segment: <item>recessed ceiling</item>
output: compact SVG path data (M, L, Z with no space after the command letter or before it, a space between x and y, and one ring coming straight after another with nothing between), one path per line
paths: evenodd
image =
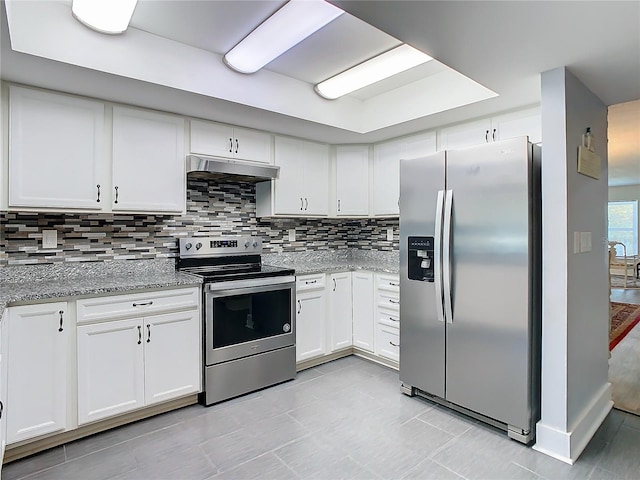
M608 110L608 162L609 186L639 185L640 190L640 99L611 106Z

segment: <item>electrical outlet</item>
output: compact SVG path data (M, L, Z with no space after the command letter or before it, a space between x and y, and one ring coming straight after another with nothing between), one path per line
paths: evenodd
M57 230L42 230L42 248L46 249L57 248Z
M393 228L388 228L386 233L386 237L387 241L393 241L393 239L394 233Z
M592 233L590 232L580 232L580 252L588 252L592 251Z
M288 238L289 242L295 242L296 240L296 230L294 229L289 229L288 232Z

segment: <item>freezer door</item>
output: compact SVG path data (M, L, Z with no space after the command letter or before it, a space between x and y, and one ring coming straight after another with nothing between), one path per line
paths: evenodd
M446 399L452 402L507 424L528 429L530 421L530 361L531 351L530 322L531 318L529 261L532 250L532 240L529 234L529 202L530 150L527 139L523 137L447 153L447 189L452 191L451 244L451 281L452 317L447 325L446 359Z
M431 156L408 160L401 160L400 166L400 380L406 385L416 387L431 394L443 397L445 384L445 325L442 313L438 314L436 292L437 281L409 280L408 268L409 252L408 245L409 237L437 237L436 226L436 210L442 211L437 205L438 192L443 192L445 184L445 152L440 152ZM434 269L436 276L441 268Z

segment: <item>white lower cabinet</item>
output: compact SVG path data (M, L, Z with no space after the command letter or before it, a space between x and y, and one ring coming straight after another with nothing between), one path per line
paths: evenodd
M6 447L6 417L5 406L7 403L6 393L7 393L7 339L7 334L8 330L6 326L7 322L0 319L0 478L1 476L2 463Z
M399 336L400 317L399 300L399 276L391 274L375 274L375 316L376 320L375 349L375 354L381 357L391 360L395 362L399 362L400 347Z
M109 321L78 326L78 422L80 425L200 391L200 311L196 309ZM131 295L131 305L143 305L152 301L142 302L139 294ZM127 296L115 296L112 301L125 305ZM93 302L92 298L78 301L80 311L84 310L83 302Z
M302 276L297 278L296 299L296 361L299 362L324 355L326 351L326 299L324 279L325 274L316 274L314 275Z
M378 320L376 327L376 355L383 357L396 362L399 362L399 326L383 321Z
M328 350L332 352L353 346L352 345L353 324L352 309L352 272L333 273L329 277L328 285L329 303L329 343Z
M369 352L374 352L374 294L373 273L358 271L352 273L353 303L352 307L353 315L353 346Z
M67 302L50 303L12 307L4 313L8 314L7 369L7 387L6 403L3 415L6 415L7 440L8 444L67 429L67 398L70 338L73 333L73 322L69 319Z

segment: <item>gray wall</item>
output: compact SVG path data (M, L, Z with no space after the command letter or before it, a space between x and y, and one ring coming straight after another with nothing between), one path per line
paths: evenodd
M192 235L259 235L264 239L265 252L272 253L295 251L353 248L383 250L398 250L398 219L257 219L255 212L255 185L242 182L218 182L213 180L189 179L187 187L187 210L185 215L61 214L54 213L0 213L0 265L138 259L177 256L177 238ZM58 249L44 250L40 248L43 228L58 230ZM395 240L391 242L386 240L386 228L394 228ZM296 229L296 242L288 242L288 229Z
M542 165L543 221L543 311L542 418L538 424L536 448L566 461L575 460L611 408L610 385L608 381L608 343L609 307L606 240L607 234L606 212L607 202L607 153L606 149L607 107L564 67L542 73L542 132L543 140ZM603 166L599 181L577 173L577 150L586 128L591 128ZM589 252L574 253L574 232L591 232L593 249Z

